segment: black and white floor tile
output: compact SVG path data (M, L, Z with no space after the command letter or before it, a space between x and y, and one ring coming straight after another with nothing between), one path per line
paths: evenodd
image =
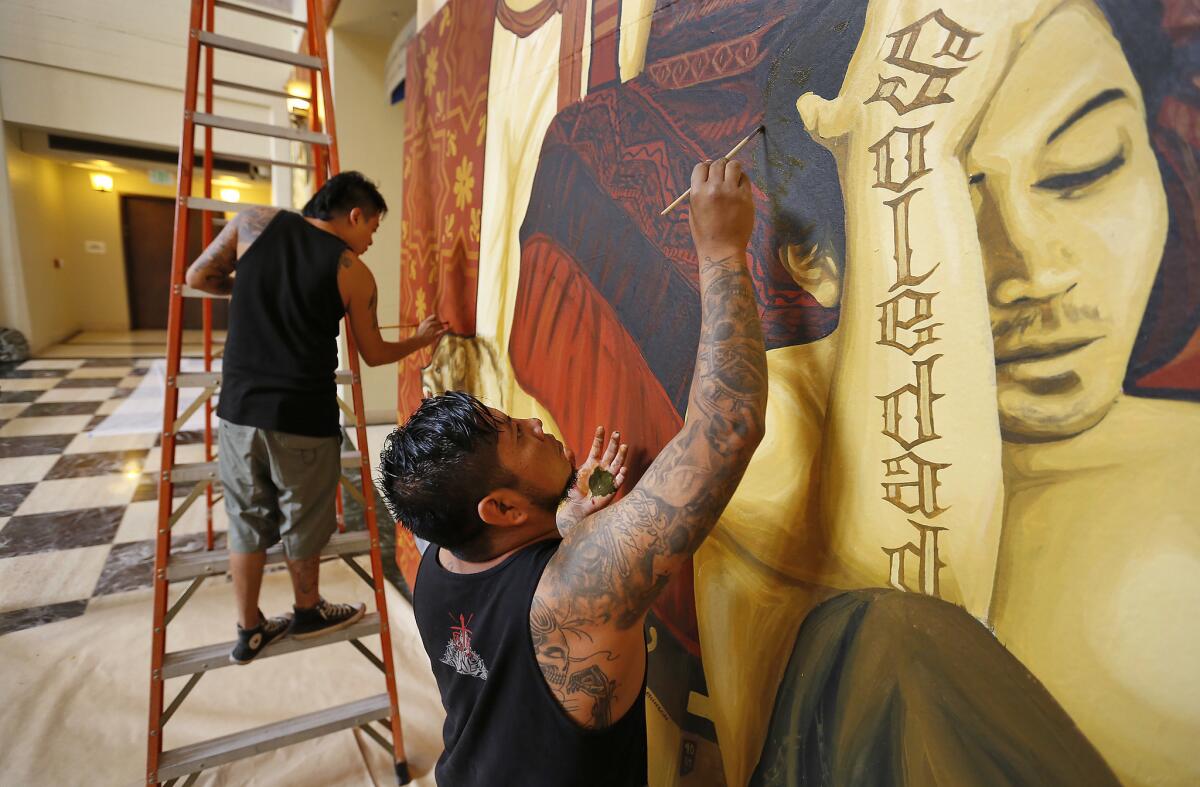
M150 587L158 513L157 480L161 459L158 433L91 437L90 432L127 397L152 364L153 358L75 358L51 357L14 364L0 364L0 635L85 614L91 598ZM202 550L206 547L207 510L201 497L172 528L172 553ZM181 433L176 452L176 464L204 461L203 433ZM227 519L219 502L212 511L215 548L223 547ZM363 527L354 500L347 500L346 520L351 530ZM386 552L394 540L389 521L380 528ZM190 486L176 485L176 499L190 492ZM391 555L385 555L385 566L394 567ZM399 582L397 572L388 570L389 578Z

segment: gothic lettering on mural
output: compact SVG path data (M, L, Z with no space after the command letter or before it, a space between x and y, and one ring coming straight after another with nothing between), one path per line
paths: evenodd
M881 335L878 344L913 356L937 341L933 301L938 292L922 292L911 289L926 282L940 266L937 262L922 273L913 273L914 250L910 244L909 224L915 198L923 188L909 188L934 170L926 162L926 146L935 121L914 127L896 126L867 149L875 158L876 187L901 195L882 204L891 210L894 230L895 279L888 292L902 291L878 304ZM939 473L950 467L913 452L921 446L936 450L935 403L944 396L934 391L933 367L942 354L912 360L914 380L878 397L882 405L883 434L903 448L906 453L881 459L884 472L883 499L908 515L918 513L931 520L949 508L938 501ZM913 56L925 30L932 24L946 33L941 47L930 59L948 58L964 64L978 55L967 53L979 35L958 24L939 9L887 36L893 46L883 62L926 78L909 101L898 95L909 84L902 76L881 77L875 93L863 103L886 102L899 116L923 107L953 102L947 86L967 65L941 66ZM898 589L940 595L939 571L945 565L938 555L939 534L948 530L906 518L906 522L920 531L919 544L909 542L899 547L881 547L889 561L889 584ZM935 28L926 35L937 36Z

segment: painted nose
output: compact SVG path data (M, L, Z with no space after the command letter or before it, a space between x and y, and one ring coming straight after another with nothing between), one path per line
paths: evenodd
M1079 265L1070 246L1047 232L1046 217L1020 196L1003 189L984 186L981 194L982 200L976 211L979 233L982 243L989 299L996 307L1016 307L1049 301L1070 291L1079 282Z

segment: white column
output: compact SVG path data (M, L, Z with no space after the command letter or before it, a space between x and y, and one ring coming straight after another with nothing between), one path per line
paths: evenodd
M0 143L0 327L16 328L29 338L31 326L17 235L18 229L15 217L9 178L7 154L7 142L9 131L5 128L2 101L0 99L0 131L4 131Z

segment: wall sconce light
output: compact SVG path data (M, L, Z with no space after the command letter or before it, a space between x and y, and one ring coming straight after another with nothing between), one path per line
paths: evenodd
M309 111L310 103L307 99L298 97L291 97L286 99L286 103L287 111L292 114L305 114Z
M91 186L94 190L102 192L112 192L114 184L112 176L108 174L100 172L93 172L89 174Z
M309 84L296 80L290 80L285 88L289 96L286 100L286 108L289 113L295 115L307 115L311 105L311 93Z
M235 203L240 202L240 191L235 188L223 188L219 190L219 195L222 201Z

